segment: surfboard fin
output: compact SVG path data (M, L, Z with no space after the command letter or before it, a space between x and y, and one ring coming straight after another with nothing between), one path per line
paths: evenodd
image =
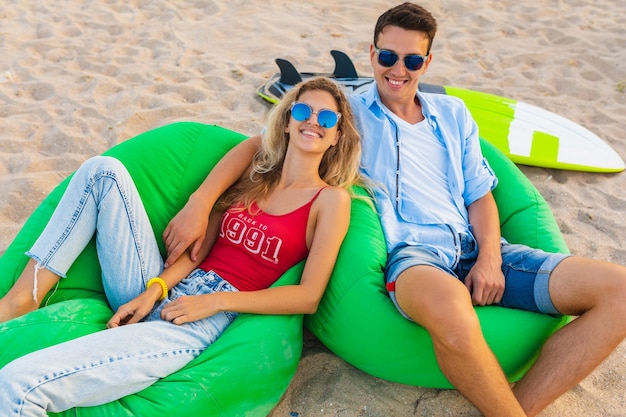
M341 51L337 50L331 50L330 52L335 62L335 68L332 75L336 78L351 78L355 79L359 77L351 59L350 59L348 55Z
M293 64L285 59L278 58L274 60L278 66L280 70L280 78L279 82L283 84L292 86L302 81L302 77L301 76Z

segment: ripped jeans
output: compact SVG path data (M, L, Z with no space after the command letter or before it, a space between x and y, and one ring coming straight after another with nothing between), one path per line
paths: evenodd
M196 357L221 334L236 317L236 313L226 312L180 326L160 319L160 312L164 305L183 295L193 295L225 291L238 291L215 273L196 269L171 290L167 298L156 305L152 311L142 322L105 330L31 353L13 361L0 370L0 405L3 416L47 416L47 411L59 412L75 407L100 405L140 391L162 378L179 370ZM95 233L105 292L109 302L114 310L139 295L150 278L161 275L163 264L154 234L134 183L123 165L112 157L95 157L85 162L77 171L45 230L28 253L37 263L37 269L46 268L63 277Z

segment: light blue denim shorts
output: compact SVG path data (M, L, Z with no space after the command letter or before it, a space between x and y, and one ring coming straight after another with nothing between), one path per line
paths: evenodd
M571 255L555 253L549 253L523 245L507 243L503 238L501 242L502 262L502 269L505 279L505 292L499 306L555 315L561 314L554 306L550 297L548 285L551 272L564 259ZM395 282L401 273L412 266L425 265L437 268L463 281L475 263L478 253L476 242L472 235L462 235L461 240L461 254L457 265L452 268L448 267L444 261L435 251L425 246L404 246L397 248L388 255L388 261L385 273L387 286L392 300L403 316L408 317L398 306L393 288Z

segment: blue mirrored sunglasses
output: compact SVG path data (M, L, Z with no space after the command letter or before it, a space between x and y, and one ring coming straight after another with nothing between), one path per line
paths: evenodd
M378 62L381 66L386 67L392 67L397 62L399 58L398 54L392 51L384 49L380 49L375 46L374 48L378 56ZM406 68L410 71L416 71L422 68L425 62L429 55L423 55L411 54L404 56L403 61Z
M325 128L332 128L337 124L342 114L328 109L323 109L318 112L314 112L308 104L300 102L293 102L291 106L291 115L295 120L300 122L309 120L312 114L316 114L318 124Z

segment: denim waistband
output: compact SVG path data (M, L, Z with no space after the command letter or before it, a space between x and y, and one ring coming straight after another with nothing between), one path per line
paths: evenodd
M191 274L177 285L178 290L189 295L197 294L223 292L236 292L240 291L229 282L214 271L211 270L207 271L199 268L194 270ZM224 311L224 313L231 323L238 315L238 312Z

